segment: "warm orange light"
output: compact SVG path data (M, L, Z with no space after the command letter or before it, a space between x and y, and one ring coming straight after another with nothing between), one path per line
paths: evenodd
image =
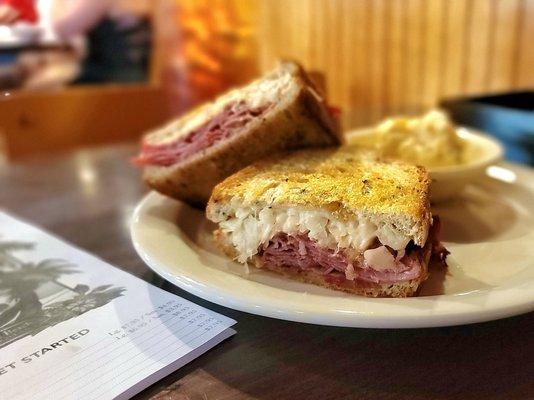
M176 22L180 39L172 64L172 71L167 73L167 84L169 91L180 96L177 101L179 109L187 108L215 96L228 88L248 81L257 74L256 50L253 23L254 8L249 1L235 0L176 0Z

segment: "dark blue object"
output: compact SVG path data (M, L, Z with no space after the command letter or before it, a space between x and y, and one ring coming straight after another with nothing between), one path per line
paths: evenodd
M458 124L472 127L484 131L500 140L505 148L505 156L507 160L534 165L534 92L526 91L471 98L445 99L440 103L441 107L448 112L452 119Z
M2 53L0 49L0 65L9 65L15 63L17 59L17 56L13 54L7 53Z
M91 84L109 82L139 82L146 81L148 76L148 64L151 42L151 25L149 19L144 19L128 29L121 29L115 21L106 18L90 31L87 38L88 46L87 56L83 63L81 74L76 80L75 84Z

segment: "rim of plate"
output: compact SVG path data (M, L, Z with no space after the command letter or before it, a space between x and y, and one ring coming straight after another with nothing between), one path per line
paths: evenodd
M448 326L481 322L513 316L534 310L534 277L519 285L506 284L488 289L456 294L402 298L370 298L359 296L348 296L341 293L339 297L292 291L247 279L235 274L217 269L203 267L192 274L186 273L191 266L180 265L181 274L170 273L170 267L161 262L149 245L147 249L143 232L143 219L147 217L145 212L153 205L163 203L165 207L171 207L177 210L183 205L179 202L165 197L155 192L149 192L135 208L130 227L131 238L135 249L144 262L161 277L188 292L205 300L236 310L268 317L298 322L336 326L370 328L416 328ZM181 243L192 255L199 254L176 234L177 244ZM202 279L202 275L210 275L208 280ZM181 228L173 222L177 232Z

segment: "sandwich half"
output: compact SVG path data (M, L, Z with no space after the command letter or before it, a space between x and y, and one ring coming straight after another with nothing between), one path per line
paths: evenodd
M214 186L233 173L262 158L288 150L309 147L340 145L342 139L337 118L327 105L325 100L300 66L293 62L283 62L274 71L242 88L230 91L212 102L198 108L144 137L140 154L134 161L144 167L144 180L152 188L162 193L200 207L205 206Z
M206 209L207 218L219 225L214 234L217 245L231 258L302 281L330 288L372 297L404 297L414 295L428 275L428 263L433 254L445 258L446 252L438 240L439 220L432 219L429 203L429 176L423 168L399 163L382 163L369 156L359 156L343 150L312 150L297 152L291 155L257 163L238 172L216 186Z

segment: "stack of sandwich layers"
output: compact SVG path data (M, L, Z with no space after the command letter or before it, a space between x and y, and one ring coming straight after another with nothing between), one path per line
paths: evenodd
M156 190L196 206L206 206L206 217L219 225L213 236L218 246L231 258L302 281L365 296L405 297L414 295L428 275L428 264L433 255L444 261L446 251L439 242L439 219L431 217L429 201L430 180L424 168L407 164L382 162L373 154L337 146L343 141L336 118L317 89L298 65L286 62L273 72L244 88L233 91L145 137L137 162L145 166L145 181ZM329 147L329 149L294 150L305 148Z
M144 180L148 185L162 193L185 201L200 208L205 206L215 185L233 173L260 159L287 151L310 147L321 147L338 145L343 141L338 122L329 110L324 99L300 66L291 62L283 62L277 69L243 88L231 91L212 102L199 107L186 115L145 136L140 154L135 162L145 167Z
M257 163L238 172L215 187L206 211L206 216L220 227L215 233L216 242L229 256L241 262L250 262L257 267L274 271L299 280L353 293L371 296L412 296L428 275L428 264L432 254L444 256L438 239L439 221L430 216L428 195L429 177L422 167L357 160L354 153L341 150L305 151Z

